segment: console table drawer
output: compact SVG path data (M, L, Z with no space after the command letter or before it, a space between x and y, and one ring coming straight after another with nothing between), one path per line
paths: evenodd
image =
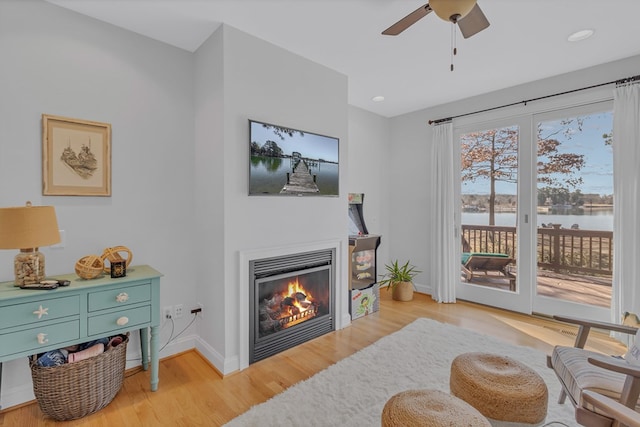
M64 346L60 344L79 339L79 320L73 320L59 323L51 322L29 329L11 333L0 335L0 347L3 355L9 355L24 352L29 352L35 354L43 351L44 348L53 349Z
M34 324L37 322L49 321L68 316L79 314L79 296L74 296L45 299L12 305L7 305L0 308L0 329L9 328L14 326Z
M131 304L150 301L151 297L151 285L149 283L128 287L115 288L97 292L91 292L88 296L88 311L91 312L110 308L114 308Z
M117 330L134 328L138 325L148 324L151 320L151 306L143 306L138 308L126 310L122 310L91 317L88 318L88 336L101 335L107 335Z

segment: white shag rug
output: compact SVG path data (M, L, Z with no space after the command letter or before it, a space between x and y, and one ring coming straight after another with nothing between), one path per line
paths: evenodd
M569 426L577 426L572 405L568 402L563 405L556 404L561 386L552 370L546 367L546 355L542 352L528 347L516 346L486 335L429 319L421 318L309 378L295 385L264 403L257 405L228 423L225 427L282 427L315 426L366 427L380 426L382 410L387 400L396 393L410 389L437 389L448 393L451 362L457 355L468 352L485 352L504 355L519 360L539 373L546 383L549 391L549 407L546 423L556 426L552 421L561 422Z

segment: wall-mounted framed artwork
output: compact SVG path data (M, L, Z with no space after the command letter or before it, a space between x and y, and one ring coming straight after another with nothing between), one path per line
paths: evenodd
M42 140L42 161L43 195L76 196L111 196L111 124L44 114L42 118L43 135Z
M250 154L249 177L249 195L266 196L271 195L304 197L313 196L339 196L339 139L337 138L283 126L270 124L249 119L249 136Z

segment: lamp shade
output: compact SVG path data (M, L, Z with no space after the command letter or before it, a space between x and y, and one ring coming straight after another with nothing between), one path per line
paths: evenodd
M27 206L21 207L16 207L0 208L0 249L21 249L36 248L55 244L60 242L60 237L54 206L32 206L27 201Z

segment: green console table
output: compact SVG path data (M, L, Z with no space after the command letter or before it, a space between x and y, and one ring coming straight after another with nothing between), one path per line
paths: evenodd
M140 330L143 369L147 370L151 366L150 387L153 392L158 388L160 306L160 278L162 274L148 266L128 266L125 278L111 278L107 275L93 280L80 279L74 274L56 276L51 278L70 280L70 285L52 290L24 290L15 286L13 281L0 283L0 389L2 378L2 362L133 330Z

